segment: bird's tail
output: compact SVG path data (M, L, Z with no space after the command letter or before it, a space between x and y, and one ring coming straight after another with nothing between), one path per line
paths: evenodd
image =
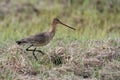
M15 42L19 45L21 45L27 42L25 41L17 41Z

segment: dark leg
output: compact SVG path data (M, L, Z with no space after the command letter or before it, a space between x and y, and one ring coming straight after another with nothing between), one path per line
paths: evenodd
M43 56L45 53L44 52L40 50L36 50L35 48L35 50L31 49L28 49L34 45L30 45L26 50L27 51L32 51L36 52L34 51L40 52Z
M30 48L34 45L30 45L26 50L27 51L33 51L33 55L37 61L37 57L36 57L34 52L36 51L41 53L42 55L46 54L40 50L36 50L36 48L34 49L28 49Z
M34 45L30 45L27 49L26 47L26 51L35 51L30 49L28 49Z
M34 45L30 45L26 50L27 51L33 51L33 55L36 60L38 60L34 52L36 51L36 48L32 49L28 49Z
M43 56L45 53L43 51L39 50L34 50L38 52L40 52Z
M36 51L36 47L33 51L33 55L36 60L37 62L38 60L34 52Z

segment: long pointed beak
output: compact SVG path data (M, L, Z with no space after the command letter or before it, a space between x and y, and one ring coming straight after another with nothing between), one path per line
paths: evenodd
M60 25L61 24L65 26L74 30L76 30L76 29L63 23L60 21Z

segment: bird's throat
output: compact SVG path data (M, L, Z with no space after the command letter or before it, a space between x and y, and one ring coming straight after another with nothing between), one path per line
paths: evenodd
M55 34L56 28L56 24L52 24L52 25L49 31L52 38Z

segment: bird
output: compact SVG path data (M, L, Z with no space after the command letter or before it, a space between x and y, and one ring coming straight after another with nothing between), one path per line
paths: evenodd
M29 44L29 47L25 49L27 50L25 51L32 51L33 55L36 60L38 60L35 54L35 51L39 52L44 55L45 53L43 51L35 49L40 46L44 46L48 44L53 38L56 32L56 26L57 24L61 24L65 26L74 30L76 30L76 29L72 27L67 25L62 22L57 18L54 18L51 24L51 26L49 30L45 32L43 32L30 36L27 37L17 41L16 42L18 45ZM34 49L29 49L32 47L34 47Z

